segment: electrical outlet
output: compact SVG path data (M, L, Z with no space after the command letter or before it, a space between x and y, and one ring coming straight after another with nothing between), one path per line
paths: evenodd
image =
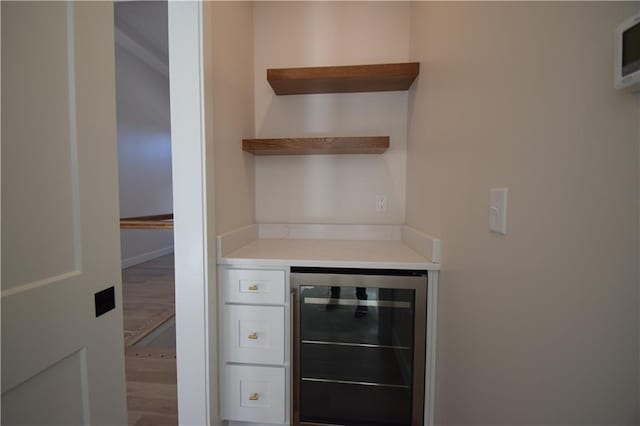
M376 196L376 211L378 212L382 212L386 210L387 206L387 198L386 194L379 194L377 195Z

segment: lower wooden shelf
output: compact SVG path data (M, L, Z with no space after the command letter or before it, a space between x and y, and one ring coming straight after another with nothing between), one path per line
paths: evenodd
M167 214L147 216L143 216L123 218L120 219L120 229L174 229L173 214L172 214Z
M243 151L249 152L255 155L307 155L330 154L380 154L386 151L389 146L389 136L369 136L365 137L327 137L293 138L251 139L243 139Z

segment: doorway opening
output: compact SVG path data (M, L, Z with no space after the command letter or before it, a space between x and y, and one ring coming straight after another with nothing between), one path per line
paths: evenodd
M175 271L173 251L173 210L168 49L168 6L166 1L114 2L117 125L118 129L118 162L121 236L124 340L129 425L144 425L151 424L178 425L176 366L175 289Z

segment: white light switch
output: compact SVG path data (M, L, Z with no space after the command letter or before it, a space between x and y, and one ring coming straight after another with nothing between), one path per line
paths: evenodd
M493 188L490 192L489 221L489 230L506 235L507 213L507 198L508 188Z

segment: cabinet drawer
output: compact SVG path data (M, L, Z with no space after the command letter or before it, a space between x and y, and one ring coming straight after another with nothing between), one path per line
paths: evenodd
M284 307L270 306L258 306L226 305L222 308L224 313L223 334L225 361L243 363L284 364Z
M285 303L285 272L274 270L255 270L227 269L223 271L223 280L224 284L225 302L232 303L261 304L279 304L281 305Z
M224 382L222 392L222 417L226 420L282 424L285 420L285 372L283 367L263 367L227 365L224 371Z

